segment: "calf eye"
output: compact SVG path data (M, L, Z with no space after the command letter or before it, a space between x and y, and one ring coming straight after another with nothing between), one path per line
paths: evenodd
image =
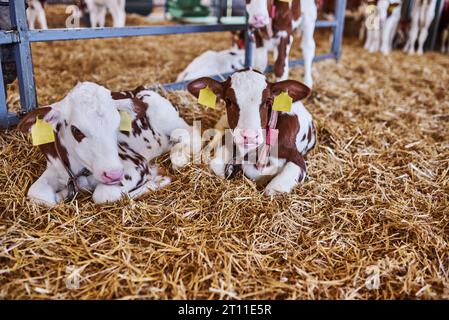
M71 128L71 132L74 138L79 142L81 142L85 137L85 135L76 127L72 125Z

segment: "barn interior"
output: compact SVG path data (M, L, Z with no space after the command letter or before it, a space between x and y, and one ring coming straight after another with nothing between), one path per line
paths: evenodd
M27 200L27 190L45 169L45 158L30 142L29 137L13 128L0 132L0 298L5 299L131 299L135 298L174 299L449 299L449 55L435 50L418 56L395 50L389 55L367 52L355 35L357 26L347 28L340 61L328 60L315 63L313 95L303 103L314 116L319 142L307 158L308 179L289 194L266 197L262 188L240 174L232 181L213 176L206 164L191 164L178 171L172 170L168 156L159 157L154 162L166 168L174 180L170 185L134 200L126 199L114 204L96 205L88 193L80 194L74 201L46 209ZM61 100L79 81L93 81L115 91L131 89L141 85L156 86L175 81L177 75L197 56L207 50L221 50L231 47L230 32L162 36L32 43L32 54L39 106ZM166 92L160 85L157 90L174 104L189 123L200 119L203 130L213 127L224 111L222 103L214 110L203 108L186 90ZM45 9L50 28L62 28L67 17L64 4L48 4ZM146 17L132 13L127 15L127 25L157 25L175 23ZM17 111L21 105L16 81L8 87L8 107ZM329 30L317 30L317 54L330 49ZM289 78L303 81L303 67L294 67ZM296 38L292 52L293 58L301 58L300 42Z

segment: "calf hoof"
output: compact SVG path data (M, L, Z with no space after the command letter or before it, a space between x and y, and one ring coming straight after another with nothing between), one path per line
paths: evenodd
M122 191L120 187L119 186L99 184L95 189L95 190L92 196L94 203L99 204L109 203L117 201L121 199L122 197Z
M228 164L225 166L225 170L224 175L226 179L233 179L242 168L241 165L232 164Z
M214 174L220 177L225 177L225 172L224 174L225 169L225 165L223 163L221 159L220 159L214 158L216 159L212 159L210 163L210 168Z
M29 190L27 195L31 202L40 205L48 207L52 207L56 205L58 203L57 196L55 193L49 190L40 190L34 185L33 184Z
M176 170L182 168L187 165L190 161L190 148L186 145L179 143L175 145L174 145L170 153L170 158L172 163L172 167Z
M267 185L264 193L268 196L273 196L279 194L283 194L291 192L291 191L293 187L284 182L280 179L275 178Z
M58 203L53 199L44 199L31 197L29 196L30 201L35 204L43 206L50 208L55 206Z

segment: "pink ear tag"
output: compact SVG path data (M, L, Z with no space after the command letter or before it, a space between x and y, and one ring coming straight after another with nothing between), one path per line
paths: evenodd
M267 129L266 140L266 144L272 146L276 144L278 139L279 130L277 129L273 129L269 128Z
M275 5L273 4L271 7L270 13L270 17L273 18L275 17L276 9Z

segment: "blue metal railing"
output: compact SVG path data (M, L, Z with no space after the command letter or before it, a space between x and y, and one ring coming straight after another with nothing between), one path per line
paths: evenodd
M13 27L11 31L0 31L0 45L13 44L18 78L21 107L19 114L8 112L6 102L2 72L0 69L0 128L8 128L18 123L20 116L32 110L37 107L36 87L35 85L30 43L33 42L62 41L86 39L165 35L206 32L216 32L242 30L246 30L245 55L245 66L252 66L252 41L248 34L248 24L183 25L107 28L84 28L40 30L29 30L26 17L24 0L10 0L10 13ZM316 28L333 28L333 39L331 53L316 56L314 61L319 61L325 59L334 58L338 60L341 54L341 44L343 35L344 19L344 13L346 6L346 0L336 0L336 21L317 21ZM163 86L168 90L176 90L184 88L187 82L171 83ZM303 60L291 61L291 66L303 64ZM270 66L267 71L271 71Z

